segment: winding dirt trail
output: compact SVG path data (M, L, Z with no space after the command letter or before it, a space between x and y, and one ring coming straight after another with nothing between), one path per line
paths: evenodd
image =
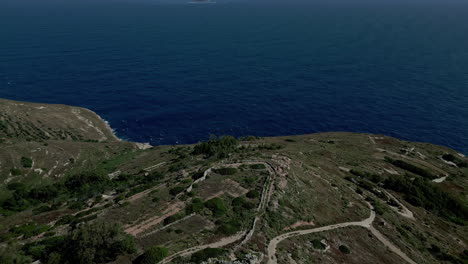
M371 231L372 234L380 241L390 250L402 258L407 262L411 264L417 264L412 260L403 252L395 246L382 234L376 229L372 225L375 219L375 212L370 204L368 204L371 210L370 215L368 218L358 222L347 222L316 228L289 232L278 236L272 239L268 246L267 258L268 256L267 264L277 264L276 251L278 244L284 240L293 237L297 236L304 235L326 231L352 226L363 227Z
M237 245L236 245L235 249L239 248L244 243L248 242L253 235L256 229L257 224L267 205L271 196L273 181L272 177L275 175L275 171L274 167L270 163L263 161L245 161L245 162L226 164L221 164L217 166L214 166L206 170L202 178L198 179L197 184L205 180L208 173L209 173L214 169L222 167L234 167L236 168L242 165L246 165L261 164L265 165L265 169L270 173L266 180L263 189L259 205L257 209L258 213L253 222L251 229L240 232L232 236L222 238L218 241L213 243L196 246L176 253L168 257L161 262L161 264L168 263L177 257L185 257L207 248L220 248L234 243L240 240L243 240ZM191 185L187 191L191 190Z
M396 208L392 206L389 207L393 209L397 212L397 213L407 218L414 220L415 218L413 212L411 211L403 204L393 195L387 191L385 190L383 190L385 194L391 198L400 206L401 210L398 209L400 208Z

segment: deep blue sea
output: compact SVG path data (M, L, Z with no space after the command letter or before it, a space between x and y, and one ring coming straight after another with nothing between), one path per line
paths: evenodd
M428 142L447 146L468 154L468 1L365 0L296 1L238 0L220 0L211 4L191 4L181 0L100 0L94 1L66 0L0 0L0 98L75 105L91 108L109 122L120 138L156 144L193 143L207 138L211 134L274 136L329 131L347 131L380 133L408 140Z

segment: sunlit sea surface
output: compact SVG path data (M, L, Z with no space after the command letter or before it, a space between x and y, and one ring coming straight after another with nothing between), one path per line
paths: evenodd
M331 131L346 131L380 133L408 140L428 142L443 145L468 153L468 1L390 1L386 0L364 1L248 1L218 0L214 3L195 4L182 1L48 1L2 0L0 4L0 97L9 99L77 105L92 109L109 122L120 138L155 144L193 143L207 138L211 134L272 136Z

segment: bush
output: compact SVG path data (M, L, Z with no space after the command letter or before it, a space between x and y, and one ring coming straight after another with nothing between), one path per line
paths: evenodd
M23 235L23 238L29 238L35 236L36 236L49 230L52 227L45 225L39 225L35 223L30 223L20 226L11 228L10 231L11 232L17 236Z
M134 241L132 237L124 232L120 225L111 223L104 221L97 221L93 223L80 225L77 229L73 230L68 236L65 242L65 250L63 251L65 254L65 258L70 263L84 264L87 263L104 263L114 261L118 255L126 253L134 253L136 250Z
M224 215L227 211L227 209L222 199L221 199L217 197L209 200L206 202L205 203L205 207L206 207L212 211L214 216L219 217Z
M468 163L461 159L451 154L445 154L441 157L445 160L448 161L455 163L458 167L463 168L464 168L468 167Z
M168 217L164 219L163 224L166 225L167 225L183 218L183 215L181 214L175 214L173 215Z
M196 198L194 199L193 199L192 203L187 206L186 211L187 214L195 213L199 213L203 210L205 206L200 198Z
M382 181L382 177L379 175L371 173L364 171L357 170L355 169L351 169L350 172L352 174L360 177L363 178L367 179L375 183L379 183Z
M175 196L185 190L185 187L181 186L178 186L171 188L169 191L170 194L174 196Z
M422 207L457 224L464 224L468 217L468 208L465 203L452 196L438 187L428 180L423 178L418 178L411 180L406 177L395 175L385 180L384 187L404 194L404 199L413 205Z
M396 160L386 157L385 160L395 166L421 176L432 180L433 179L437 178L438 177L434 175L426 170L409 163L406 162L402 160Z
M22 175L22 171L20 169L16 168L12 168L11 167L10 172L13 176L17 176Z
M148 175L146 177L145 175L144 182L147 183L158 181L164 179L164 175L160 172L153 172Z
M250 190L246 195L247 197L252 199L254 198L258 198L260 195L260 193L256 190Z
M205 142L201 142L194 147L193 154L196 155L204 155L208 157L213 157L224 158L228 157L230 153L234 152L237 148L238 142L234 137L230 136L223 136L221 137L211 136L209 140Z
M221 175L232 175L236 174L238 170L236 168L226 167L225 168L213 169L214 172Z
M222 224L221 224L217 231L222 234L225 235L233 235L237 233L240 229L240 225L236 225L231 223L224 223Z
M23 168L31 168L33 164L33 160L31 158L25 157L21 157L21 158L20 162Z
M321 242L319 239L315 239L311 241L312 245L313 245L314 249L320 250L324 250L325 248L325 247Z
M226 252L224 249L218 248L207 248L197 252L192 255L190 260L191 262L200 263L207 260L211 258L215 258L225 253Z
M254 164L249 166L251 167L249 168L257 170L258 169L266 169L266 166L263 164Z
M103 171L99 171L95 170L96 171L88 171L75 174L66 178L64 185L70 192L85 194L94 194L99 193L104 191L106 186L110 185L110 181L107 175Z
M151 247L147 250L145 252L139 259L137 262L139 264L153 264L158 263L166 257L168 256L168 250L167 248L156 246L152 246L154 247Z
M347 246L343 245L340 245L339 248L340 251L345 254L350 254L350 250Z
M255 204L245 200L243 197L238 197L234 199L233 198L232 205L234 208L235 212L242 211L243 211L243 209L251 210L255 208Z

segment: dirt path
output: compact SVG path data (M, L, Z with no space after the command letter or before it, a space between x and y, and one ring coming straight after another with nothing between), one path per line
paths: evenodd
M431 182L440 183L444 182L447 178L449 176L446 176L432 180L433 181Z
M368 218L358 222L349 222L331 225L312 229L295 231L290 232L280 235L276 237L271 240L268 246L268 251L267 255L268 259L268 264L277 264L276 252L277 246L279 243L286 239L296 236L309 234L321 232L351 226L359 226L367 228L370 228L371 223L375 220L375 213L372 209L370 215Z
M375 237L380 241L390 250L398 255L402 258L407 262L411 264L418 264L415 262L407 256L407 255L394 245L382 234L376 229L372 226L371 226L368 228Z
M196 246L176 253L168 257L161 262L161 264L168 263L178 256L183 257L188 256L206 248L218 248L223 247L238 241L242 239L242 241L236 246L234 250L235 250L245 243L250 240L256 230L257 224L267 205L272 194L273 176L275 173L275 169L270 163L262 161L246 161L241 163L224 164L216 166L210 168L205 171L203 177L197 180L196 183L199 183L205 180L207 175L214 169L222 167L234 167L236 168L242 165L246 165L261 164L265 165L266 169L269 173L264 185L261 198L257 209L258 213L253 222L251 229L244 231L232 236L223 238L220 240L214 243ZM190 186L186 191L190 191L192 186Z
M177 213L182 210L185 206L185 202L177 202L175 203L170 205L163 213L163 215L159 216L152 217L146 220L139 224L125 228L125 232L134 236L136 236L148 229L160 223L166 218Z
M185 257L204 249L209 248L218 248L226 246L235 242L241 239L245 236L246 232L242 232L235 235L228 237L223 238L216 242L209 244L202 245L190 248L176 253L168 257L159 263L163 264L171 262L174 258L179 257Z
M402 258L407 262L411 264L417 264L412 260L403 252L395 246L387 239L376 229L371 225L375 219L375 213L371 205L369 204L371 211L370 215L368 218L358 222L348 222L326 226L312 229L295 231L283 234L276 237L271 240L268 246L267 258L268 256L267 264L277 264L276 251L278 244L284 240L293 237L297 236L304 235L326 231L352 226L356 226L363 227L370 230L372 234L374 234L378 240L382 242L387 248Z
M144 171L150 172L155 169L167 163L168 162L163 162L159 163L155 165L153 165L144 169Z
M438 172L443 175L448 176L449 174L443 170L435 166L434 165L422 160L414 158L387 150L379 148L375 148L380 152L385 153L405 159L409 160L424 166L432 169Z
M395 197L390 193L384 190L383 190L386 195L397 202L401 209L402 210L397 210L400 208L396 208L392 206L390 206L390 207L395 210L401 215L407 218L412 219L414 220L415 218L413 213Z

